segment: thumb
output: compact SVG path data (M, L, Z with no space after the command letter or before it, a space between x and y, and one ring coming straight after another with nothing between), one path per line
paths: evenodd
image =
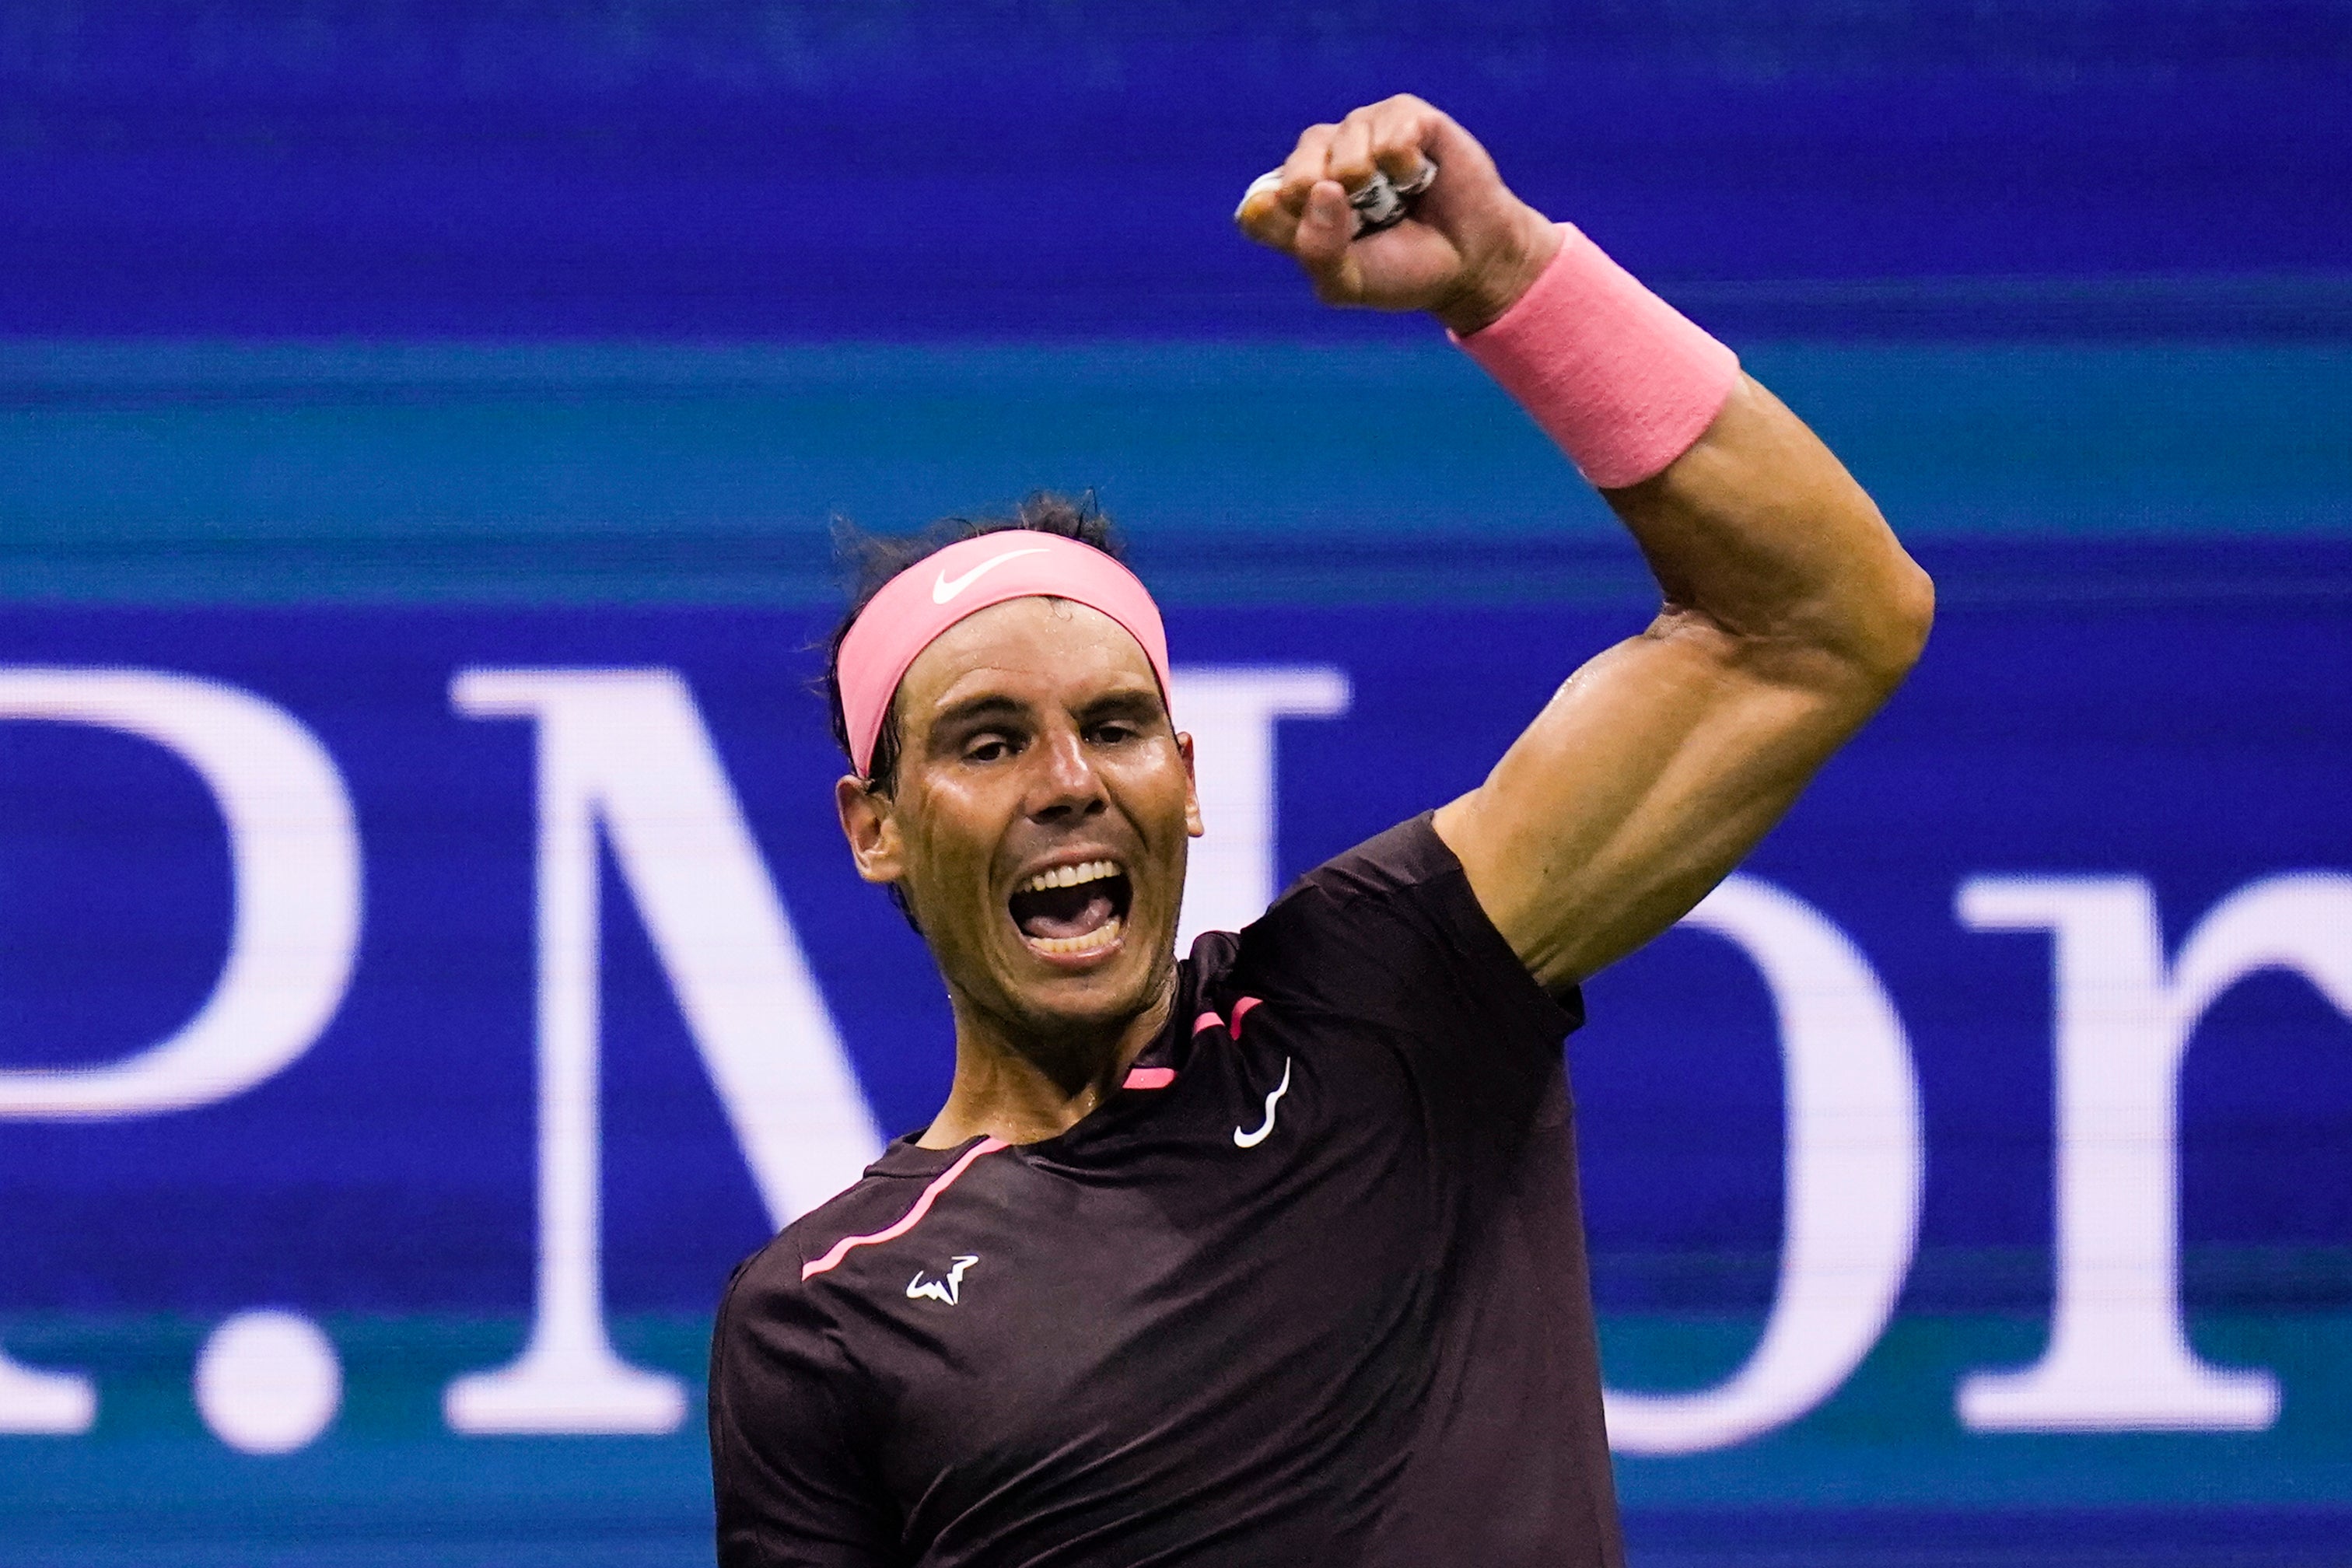
M1353 297L1359 269L1351 249L1356 217L1343 189L1336 181L1324 180L1311 188L1291 247L1301 267L1307 272L1319 297L1328 300Z

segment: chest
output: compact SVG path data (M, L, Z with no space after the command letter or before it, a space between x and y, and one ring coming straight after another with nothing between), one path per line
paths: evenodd
M1257 1049L1198 1062L1110 1136L1044 1155L1011 1149L988 1157L901 1237L870 1249L841 1288L854 1294L852 1348L877 1403L872 1426L887 1482L924 1533L1013 1492L1034 1506L1063 1489L1087 1500L1168 1483L1243 1485L1269 1465L1395 1425L1418 1396L1432 1334L1436 1193L1409 1073L1381 1053L1286 1050L1281 1030L1267 1028Z

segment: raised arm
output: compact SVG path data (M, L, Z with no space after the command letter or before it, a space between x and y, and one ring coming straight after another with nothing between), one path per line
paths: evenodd
M1665 410L1664 468L1602 491L1642 550L1664 595L1662 612L1643 634L1603 652L1572 674L1478 788L1439 809L1435 822L1490 918L1540 981L1558 988L1582 979L1663 931L1720 881L1788 808L1814 773L1879 707L1917 658L1932 618L1933 587L1835 457L1769 392L1727 367L1728 389L1709 421L1701 408L1686 447ZM1524 322L1502 320L1557 258L1563 232L1511 195L1475 141L1430 104L1398 97L1305 132L1276 184L1255 189L1238 218L1251 237L1296 257L1327 302L1430 311L1478 351L1485 328L1523 334ZM1357 240L1346 196L1379 170L1402 183L1426 159L1441 174L1402 225ZM1624 402L1636 420L1646 412L1638 388Z

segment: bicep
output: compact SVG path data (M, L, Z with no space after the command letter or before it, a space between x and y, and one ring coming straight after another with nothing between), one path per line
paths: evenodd
M1600 654L1563 685L1479 788L1439 810L1433 826L1458 858L1486 913L1537 978L1554 989L1580 981L1663 931L1714 888L1786 811L1810 778L1884 697L1811 646L1736 637L1694 612L1669 610L1646 633Z

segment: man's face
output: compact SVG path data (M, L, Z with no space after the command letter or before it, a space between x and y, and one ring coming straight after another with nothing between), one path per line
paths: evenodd
M945 977L971 1002L1021 1028L1053 1036L1118 1026L1157 1001L1170 975L1190 837L1201 833L1189 738L1174 734L1149 660L1132 637L1104 614L1074 603L1030 596L993 606L960 621L923 650L902 679L896 703L902 743L893 796L881 798L846 778L837 791L844 826L866 879L898 882Z

